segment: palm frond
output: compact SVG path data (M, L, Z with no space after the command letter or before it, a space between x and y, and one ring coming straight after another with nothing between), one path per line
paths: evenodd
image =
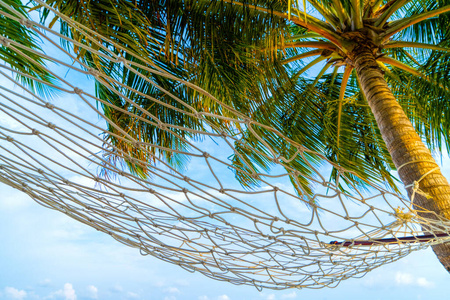
M29 28L25 23L11 19L8 15L14 17L22 19L24 17L28 19L27 8L20 0L4 0L5 5L0 5L0 11L7 15L0 15L0 36L2 39L2 44L0 47L0 59L10 66L13 69L24 75L17 74L17 79L34 92L46 97L50 98L55 94L55 90L38 81L32 80L25 75L29 75L49 83L55 83L55 78L49 73L45 67L46 61L43 57L26 49L32 49L42 53L41 42L38 38L37 34Z

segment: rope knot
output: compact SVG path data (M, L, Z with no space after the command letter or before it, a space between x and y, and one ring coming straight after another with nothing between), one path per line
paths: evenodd
M0 37L0 44L5 47L9 47L10 45L10 44L9 40L5 37L1 36L3 37Z
M19 21L20 24L28 28L31 28L33 24L30 20L26 19L28 20L23 20L23 19Z
M127 61L126 60L124 57L118 57L116 61L118 62L116 63L120 63L125 65Z
M49 102L48 101L45 105L46 108L50 109L54 109L56 107L54 105Z
M89 74L95 77L96 77L100 76L100 72L97 70L93 68L90 68L88 71Z
M406 188L412 188L412 200L414 199L414 195L417 194L418 194L427 198L427 199L431 199L432 197L432 196L425 192L420 189L420 181L415 181L411 184L406 186Z
M406 222L410 222L415 216L415 212L414 210L410 210L406 212L403 211L403 208L399 207L395 209L395 215L399 221Z
M417 192L418 191L420 190L420 185L418 181L414 181L412 185L413 189L413 191Z
M419 185L420 181L430 174L436 171L439 171L440 167L435 167L427 172L420 178L412 183L404 187L407 188L405 189L412 188L411 199L411 204L414 200L415 194L418 194L427 198L428 199L432 198L432 196L425 192L421 190ZM419 160L415 160L413 161L407 162L397 168L397 172L398 171L405 166L413 163L424 162L430 162L436 164L434 161L430 161L424 160L423 161Z

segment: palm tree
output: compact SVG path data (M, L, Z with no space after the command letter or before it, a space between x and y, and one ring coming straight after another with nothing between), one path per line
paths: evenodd
M161 62L162 67L208 90L216 97L263 123L271 126L310 149L326 154L327 158L371 181L383 181L395 189L395 179L389 171L396 169L410 196L418 182L422 193L414 197L415 204L450 219L450 188L429 150L449 150L450 108L446 100L450 95L450 85L446 80L450 69L447 65L450 59L449 24L450 0L305 0L301 3L289 0L278 1L268 0L133 1L123 0L89 2L48 0L48 4L127 47L131 53L151 56ZM154 128L130 124L113 110L106 113L143 140L174 148L186 147L180 141ZM128 85L149 94L156 92L126 72L84 53L85 61L120 79ZM185 126L202 126L193 120L171 114L154 105L154 113L170 122ZM446 243L432 247L441 263L450 271L450 244ZM188 93L171 82L156 77L164 85L176 91L189 103L198 104L201 96ZM270 168L270 163L235 145L253 168ZM97 82L99 96L120 105L108 87ZM241 173L236 173L242 184L251 186L257 182ZM292 151L268 136L268 141L282 153ZM158 153L174 164L182 165L182 161L171 154ZM307 173L309 168L298 159L290 165ZM145 171L130 163L131 169L145 177ZM138 103L147 106L138 95L127 95ZM244 134L248 144L258 147L258 142ZM239 158L235 157L234 164L244 166ZM71 34L67 27L61 26L65 34ZM365 184L355 176L354 183Z

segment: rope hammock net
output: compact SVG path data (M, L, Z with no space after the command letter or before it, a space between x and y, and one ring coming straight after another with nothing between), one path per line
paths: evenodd
M346 192L338 188L339 182L356 175L331 163L322 154L313 152L285 137L274 129L259 123L224 104L199 88L164 71L146 57L130 60L118 55L105 45L120 46L75 22L40 2L36 1L66 22L73 32L85 37L83 43L64 36L49 28L24 18L19 13L0 11L1 16L17 21L35 32L52 50L51 54L38 53L50 61L48 69L57 79L57 85L49 84L29 74L23 74L4 64L0 65L0 181L24 192L41 205L61 212L110 236L125 245L139 249L141 255L151 255L190 271L197 271L214 279L272 289L334 287L343 279L360 276L384 264L398 260L411 252L448 240L448 221L431 212L418 211L413 202L372 183L370 191L361 191L349 184ZM165 121L134 102L127 95L139 92L86 65L67 49L75 46L139 76L164 95L164 101L144 94L149 103L193 120L196 128L184 127ZM136 141L126 130L106 116L98 104L111 111L122 113L137 123L164 131L167 137L181 141L184 146L173 149L164 148L159 142ZM143 74L142 70L178 83L188 90L205 96L221 110L221 115L183 101ZM126 106L118 106L93 96L88 87L75 84L96 81L113 88ZM58 91L57 99L49 101L41 97L15 79L17 74L47 85ZM236 145L272 162L271 172L252 169L236 149ZM1 45L32 61L28 54L37 52L4 37L0 37ZM285 156L264 141L268 136L275 137L292 150L290 156ZM239 173L252 177L259 185L252 189L242 187L236 178ZM303 174L289 165L294 159L315 170L314 174ZM166 153L188 162L184 168L176 168L163 157ZM328 182L323 174L329 173L333 166L339 170L337 183ZM126 163L136 165L150 174L146 178L130 171ZM243 128L258 144L257 149L242 137ZM116 146L120 142L138 155L132 157ZM297 193L288 178L292 177L303 192ZM64 39L69 48L60 48L57 39ZM315 192L307 191L302 180L307 180ZM240 159L241 167L230 160L230 154ZM225 130L217 124L225 122L231 130ZM107 134L115 140L105 138Z

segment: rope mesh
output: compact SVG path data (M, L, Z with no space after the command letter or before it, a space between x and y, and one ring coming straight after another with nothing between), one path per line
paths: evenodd
M32 30L53 49L52 56L38 53L52 62L48 69L57 79L58 85L46 84L59 91L57 99L50 102L34 93L15 79L18 73L6 64L0 65L0 181L24 192L41 205L56 210L109 235L125 245L139 249L142 255L151 255L190 271L196 271L215 279L273 289L334 287L343 279L362 276L370 270L403 257L409 253L447 240L449 222L432 212L426 212L429 218L421 217L411 201L373 184L368 192L349 186L350 193L338 189L339 181L356 175L339 167L338 183L328 182L325 178L333 166L324 156L304 148L273 129L257 122L221 102L199 88L167 73L145 57L138 57L132 61L117 55L102 44L119 46L53 10L56 15L68 23L73 31L86 37L86 43L81 43L64 36L51 29L17 15L1 12L1 16L18 21ZM81 62L76 56L58 45L56 39L64 39L68 45L76 46L133 72L173 101L164 101L142 94L148 101L187 116L198 124L194 129L162 121L126 96L131 92L139 93ZM133 120L158 128L182 141L186 145L175 150L164 148L160 144L137 141L125 130L105 116L97 104L127 115ZM189 90L205 95L221 108L223 115L197 108L165 90L137 70L143 70L178 82ZM243 168L239 168L228 159L233 154L239 155L235 148L236 144L273 162L272 172L250 172L243 160ZM117 106L92 95L92 87L76 86L81 77L115 87L118 94L133 110ZM265 141L264 132L269 132L294 149L292 157L284 157ZM315 193L295 193L288 176L311 182ZM252 189L243 188L235 178L238 171L258 180L259 187ZM160 153L172 152L189 163L184 169L173 167ZM27 51L36 52L1 36L2 45L25 57ZM104 136L108 133L141 155L130 157ZM287 164L297 158L314 170L314 174L302 174ZM146 180L132 172L125 166L125 160L146 169L150 175ZM263 147L256 149L246 143L239 128L246 128ZM229 128L236 129L234 134L217 126L221 122L227 122ZM319 169L311 159L324 161ZM410 236L416 239L405 244L403 237ZM424 240L419 236L431 233L431 238ZM19 74L34 80L41 81L28 74ZM35 1L51 10L45 3ZM358 241L371 241L365 245Z

